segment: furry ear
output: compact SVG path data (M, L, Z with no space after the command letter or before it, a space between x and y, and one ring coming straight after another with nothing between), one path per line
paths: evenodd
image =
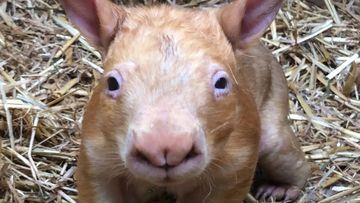
M232 3L227 5L220 10L218 17L219 22L222 27L224 32L228 39L232 44L235 49L243 49L249 47L261 37L265 31L270 25L280 8L282 4L282 0L237 0Z
M125 17L125 11L122 10L121 7L114 4L108 0L60 0L60 4L61 3L68 17L73 24L79 29L81 33L85 38L103 54L105 54L111 41L112 41Z

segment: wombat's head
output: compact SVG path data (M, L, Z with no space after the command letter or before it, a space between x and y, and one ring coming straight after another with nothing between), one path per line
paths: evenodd
M114 176L129 173L134 177L159 185L177 184L209 173L216 174L234 173L235 171L253 169L256 163L259 125L255 104L242 75L236 67L234 50L246 48L259 38L273 19L280 6L280 1L241 0L220 9L206 10L195 10L167 7L169 6L128 8L118 6L106 0L63 0L62 3L70 19L93 46L100 50L103 57L105 73L93 95L85 116L82 135L84 152L88 154L88 162L100 171Z

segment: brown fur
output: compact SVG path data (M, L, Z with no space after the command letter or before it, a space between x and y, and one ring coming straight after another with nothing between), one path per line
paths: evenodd
M147 201L148 190L152 188L157 194L164 190L177 196L177 203L198 202L229 203L242 201L250 189L257 164L266 171L268 181L274 181L281 185L294 185L301 188L309 174L309 168L287 121L288 106L286 81L279 65L273 58L267 49L260 45L234 51L223 30L224 24L219 24L219 11L208 11L190 10L161 6L148 8L143 7L114 9L114 16L121 16L110 42L94 43L101 50L104 57L104 68L106 73L123 63L134 63L136 68L121 68L125 82L120 99L109 98L104 92L107 83L103 78L94 91L84 116L81 148L77 176L80 202L118 202L135 203ZM178 113L184 109L190 112L204 131L209 154L209 163L205 171L197 178L185 179L182 183L165 186L157 186L144 180L133 177L124 162L122 154L127 145L126 135L129 128L134 127L142 128L150 125L152 115L148 113L157 108L165 108L169 109L169 119L181 122L181 126L190 126L195 124L185 119L180 120ZM208 79L211 75L210 64L216 64L230 74L233 87L232 92L220 102L215 100L209 91ZM110 40L108 32L102 40ZM110 43L108 48L103 46Z

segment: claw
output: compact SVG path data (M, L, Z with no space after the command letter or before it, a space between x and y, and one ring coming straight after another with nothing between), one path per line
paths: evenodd
M299 188L295 186L292 186L288 188L285 195L285 201L293 201L297 199L300 194L300 192Z
M286 202L291 202L295 201L298 197L300 193L300 189L296 186L282 185L276 185L264 184L260 186L259 186L256 193L255 198L261 200L266 200L271 201L269 200L279 201L283 200Z
M260 186L257 190L257 192L255 196L256 199L260 199L260 198L263 193L265 189L265 186Z
M280 187L276 187L278 188L274 189L273 194L272 192L273 197L275 200L282 199L285 195L285 188Z
M275 188L275 186L268 185L266 188L265 192L264 190L262 197L260 198L266 200L269 199L272 195L273 191Z

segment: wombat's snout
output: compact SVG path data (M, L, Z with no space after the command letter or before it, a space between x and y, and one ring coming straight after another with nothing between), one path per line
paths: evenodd
M136 138L131 155L134 161L138 162L142 162L147 164L167 170L175 167L198 156L202 155L197 148L191 135L173 134L157 134L157 131L149 134L144 134L142 138Z
M182 177L182 181L202 172L205 167L206 160L206 147L204 134L200 128L187 120L183 120L186 116L179 115L175 117L171 117L167 112L163 112L162 115L154 117L147 125L147 122L142 122L138 128L131 130L130 148L126 158L127 166L134 175L142 179L146 179L158 184L177 183Z

